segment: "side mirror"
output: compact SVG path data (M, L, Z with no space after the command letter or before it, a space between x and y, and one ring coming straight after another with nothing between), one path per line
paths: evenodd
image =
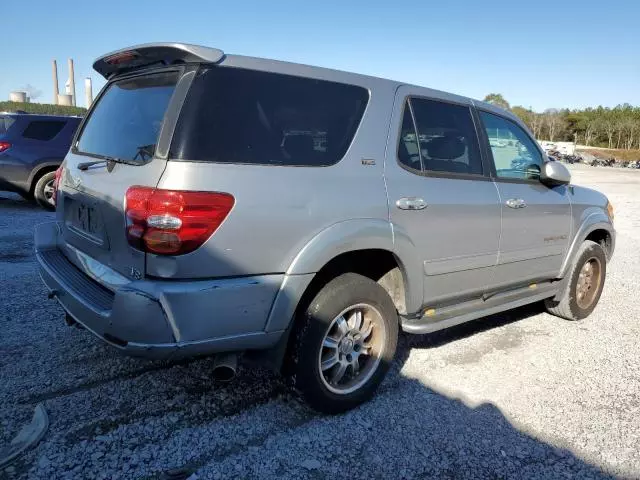
M551 187L569 184L571 180L571 175L569 171L562 163L554 161L551 161L544 163L540 176L541 183Z

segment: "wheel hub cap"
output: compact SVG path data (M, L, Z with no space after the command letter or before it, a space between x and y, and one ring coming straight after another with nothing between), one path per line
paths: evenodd
M354 343L353 339L347 337L343 339L340 343L340 347L339 349L342 354L346 355L352 353L354 349Z
M319 366L322 380L325 386L334 393L341 394L348 394L363 386L375 372L381 360L381 356L386 340L386 332L384 322L380 313L375 307L365 304L358 304L344 310L332 321L325 335L319 355Z
M579 273L576 288L576 300L579 307L585 309L590 307L594 301L598 293L601 282L601 265L599 259L593 257L585 262Z

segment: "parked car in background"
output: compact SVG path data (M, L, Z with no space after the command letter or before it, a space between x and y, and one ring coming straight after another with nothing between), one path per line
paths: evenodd
M100 57L93 66L108 82L89 111L62 166L57 192L56 220L36 226L35 247L43 281L67 313L68 324L78 323L123 352L152 358L217 354L212 370L231 378L239 353L257 354L282 370L310 405L325 412L345 412L371 397L392 364L400 329L420 335L537 301L544 301L549 312L574 321L587 317L596 306L605 282L607 263L614 250L613 208L602 193L570 184L570 173L562 163L549 161L524 124L511 113L482 102L431 89L363 75L244 56L227 55L215 48L168 43L141 45ZM522 147L502 146L502 132Z
M0 189L16 192L30 200L35 200L44 208L53 209L53 186L56 170L62 162L69 149L74 134L81 120L79 117L46 115L23 113L0 113Z

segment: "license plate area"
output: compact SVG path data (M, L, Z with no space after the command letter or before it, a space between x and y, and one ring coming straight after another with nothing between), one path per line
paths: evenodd
M67 229L80 236L102 247L106 247L104 224L100 210L96 202L88 201L71 197L65 198L65 222Z

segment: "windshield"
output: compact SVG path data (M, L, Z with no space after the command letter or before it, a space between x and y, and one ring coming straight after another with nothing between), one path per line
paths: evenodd
M90 115L81 133L77 146L78 152L102 156L143 162L153 156L166 109L175 88L178 78L178 72L165 72L120 80L109 85Z
M2 136L6 134L15 121L15 119L13 116L5 115L0 115L0 136Z

